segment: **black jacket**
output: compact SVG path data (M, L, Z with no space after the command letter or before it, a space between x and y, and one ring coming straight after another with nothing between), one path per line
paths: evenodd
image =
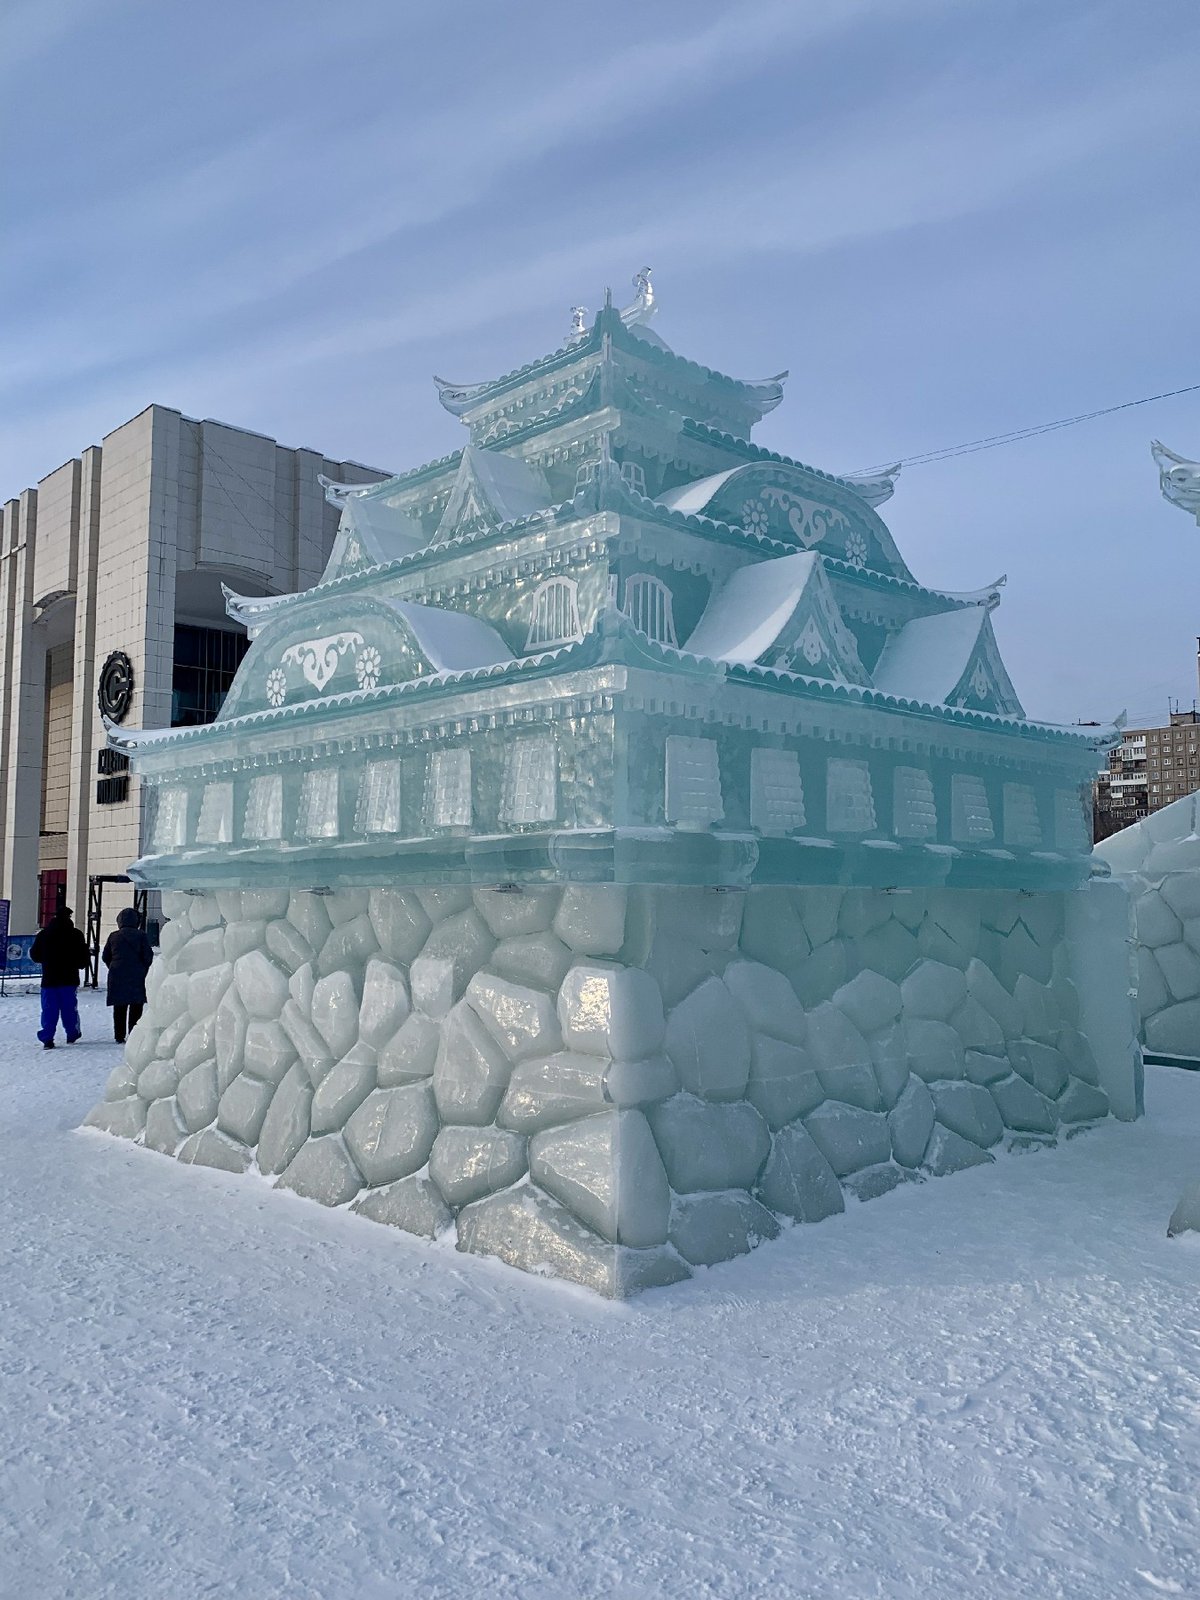
M68 912L58 912L37 935L31 947L31 959L42 966L42 987L79 987L80 969L87 967L88 951L84 936L74 925Z
M153 959L153 949L145 932L138 927L137 913L130 907L118 913L116 930L109 935L102 952L102 960L108 969L106 999L108 1006L144 1004L146 1000L145 978Z

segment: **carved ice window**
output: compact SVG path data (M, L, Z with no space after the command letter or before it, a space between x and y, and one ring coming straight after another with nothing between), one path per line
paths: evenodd
M159 789L153 836L153 850L155 854L167 853L184 847L187 843L187 825L188 795L186 789L176 787Z
M277 841L283 838L283 793L282 774L260 774L251 780L243 821L243 837L248 840Z
M806 815L798 754L790 751L764 748L753 750L751 754L750 814L752 826L765 835L784 835L805 825Z
M1059 850L1077 851L1090 849L1089 831L1085 817L1085 806L1081 792L1073 790L1058 790L1055 794L1055 842Z
M510 745L506 755L501 820L516 825L531 824L553 821L557 813L557 762L555 746L550 738L522 738Z
M958 843L979 844L990 842L994 836L994 828L985 784L981 777L971 774L955 774L951 780L951 837Z
M303 774L297 819L297 835L307 839L329 839L339 837L339 774L337 768L309 770Z
M627 462L620 465L620 475L625 486L633 492L643 496L647 495L644 469L639 463ZM580 465L576 470L575 490L576 494L599 476L600 464L597 460Z
M197 829L196 840L198 844L220 844L232 842L233 802L233 786L231 782L215 782L207 784L203 792Z
M868 833L876 827L876 818L869 767L867 761L842 758L830 758L827 763L827 829L835 833Z
M470 752L465 748L433 752L429 760L426 781L425 806L427 825L433 828L469 827L472 820L471 775Z
M655 642L672 647L678 646L673 616L671 591L661 579L649 574L640 573L632 576L626 581L624 611L634 626Z
M364 768L360 782L355 821L355 831L361 834L394 834L400 831L401 772L399 760L392 759L369 762Z
M577 605L577 585L575 580L567 578L554 578L543 583L534 594L532 618L526 643L526 651L549 648L576 641L582 636Z
M724 817L717 743L711 739L671 735L665 740L665 814L667 822L686 830L701 831Z
M1036 796L1032 786L1006 782L1003 787L1003 836L1005 845L1026 848L1038 848L1042 841L1042 830Z
M921 840L935 837L937 832L937 814L932 782L929 774L923 768L899 767L895 770L893 782L893 832L897 838Z

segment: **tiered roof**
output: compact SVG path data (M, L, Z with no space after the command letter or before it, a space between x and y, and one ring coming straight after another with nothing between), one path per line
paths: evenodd
M349 757L399 741L405 749L548 716L550 703L574 706L562 756L595 714L656 717L664 739L696 716L790 738L828 737L830 710L840 704L846 742L910 752L909 763L948 759L1037 765L1089 772L1096 737L1028 721L1001 659L991 620L1004 580L964 595L924 587L915 580L875 508L893 491L895 472L857 480L838 477L751 444L749 429L781 399L784 374L762 381L740 381L677 355L646 324L655 307L648 274L639 275L639 298L621 313L609 301L593 321L553 353L484 384L438 384L441 402L471 430L464 450L377 484L325 486L343 517L323 580L305 593L259 599L228 594L229 611L254 641L217 721L207 728L109 732L151 782L168 782L175 759L213 778L223 762L252 763L256 740L273 759L286 745ZM758 712L743 697L748 690L766 695ZM868 719L891 713L891 731Z

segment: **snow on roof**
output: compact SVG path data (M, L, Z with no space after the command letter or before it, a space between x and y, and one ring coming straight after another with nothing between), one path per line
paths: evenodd
M458 525L468 494L483 502L499 523L517 521L550 506L552 497L548 482L540 469L518 457L472 445L464 450L454 486L440 521L435 540L443 540L452 535Z
M700 513L721 487L736 473L743 469L741 465L677 487L658 497L657 503L671 510L689 515Z
M428 545L428 538L419 522L381 498L356 496L345 501L343 521L358 534L370 553L380 564L399 559Z
M417 643L436 672L458 672L510 662L514 659L500 635L490 624L470 615L393 599L389 603L408 625Z
M464 453L464 460L469 463L479 485L496 511L502 513L504 521L514 521L550 505L552 495L542 470L518 457L470 445Z
M744 566L734 571L712 598L684 647L689 654L744 665L752 665L775 641L797 605L820 559L814 552L803 552Z
M872 675L873 687L886 695L932 704L943 704L961 678L989 615L987 605L976 605L934 614L912 620L888 639Z

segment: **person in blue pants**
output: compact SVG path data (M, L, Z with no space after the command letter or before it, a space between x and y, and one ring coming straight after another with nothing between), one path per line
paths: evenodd
M42 966L41 995L41 1025L37 1034L45 1049L55 1048L55 1035L60 1017L69 1043L75 1043L81 1036L77 996L81 969L87 966L88 952L84 935L73 925L71 909L63 906L38 933L31 947L31 959Z

